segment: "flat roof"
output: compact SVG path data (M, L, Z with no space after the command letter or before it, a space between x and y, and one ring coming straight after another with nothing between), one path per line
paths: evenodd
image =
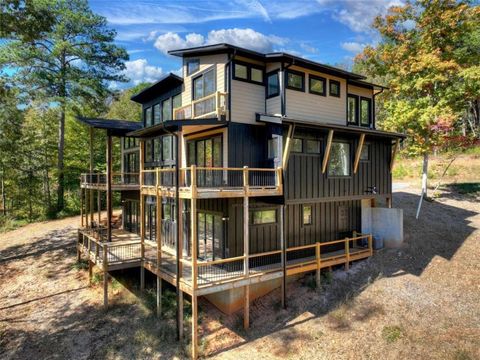
M173 73L169 73L161 78L155 83L136 94L131 97L130 99L135 102L140 103L144 103L158 96L159 92L162 88L170 89L174 88L183 84L183 78Z
M76 119L86 125L93 128L107 130L111 135L118 136L124 136L126 133L137 130L143 127L143 122L114 119L94 118L83 117L77 116Z
M227 120L220 120L217 118L207 118L203 119L198 119L176 120L169 120L156 125L144 128L138 129L134 131L128 133L127 136L132 137L139 137L144 138L153 137L159 135L176 131L180 129L184 126L219 125L223 125L227 124Z

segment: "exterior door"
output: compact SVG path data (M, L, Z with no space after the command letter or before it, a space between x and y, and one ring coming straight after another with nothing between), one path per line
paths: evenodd
M196 140L192 140L187 143L188 152L187 161L188 166L193 165L193 164L200 168L210 168L214 167L219 168L223 166L223 156L222 135L217 135L217 136ZM197 172L197 185L201 187L211 187L220 186L223 182L223 172L218 170L199 169Z
M220 259L225 257L225 245L224 241L225 237L223 220L222 219L222 215L208 212L201 212L199 211L197 215L198 240L197 249L199 259L206 260L211 260Z
M176 229L176 220L175 199L168 198L164 198L162 201L162 222L161 226L162 236L162 245L175 249Z

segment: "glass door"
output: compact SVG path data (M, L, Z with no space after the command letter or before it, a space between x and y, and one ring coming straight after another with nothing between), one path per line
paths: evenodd
M207 212L198 212L197 218L198 224L198 242L197 246L198 258L202 260L212 260L224 258L225 256L224 236L225 238L223 221L221 215Z
M222 135L218 135L218 136L196 140L189 141L187 145L188 150L187 159L187 165L189 166L194 164L201 168L213 168L211 167L219 168L223 166L222 141ZM199 169L197 173L197 185L201 187L213 187L222 185L223 174L220 170Z

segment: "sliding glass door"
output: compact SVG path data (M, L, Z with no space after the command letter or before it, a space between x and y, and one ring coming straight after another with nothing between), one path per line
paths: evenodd
M189 166L194 164L201 168L210 168L214 167L218 168L223 166L223 156L222 135L218 135L218 136L196 140L189 141L187 146L188 148L187 165ZM197 173L197 185L201 187L213 187L222 185L223 181L223 172L218 170L199 169Z

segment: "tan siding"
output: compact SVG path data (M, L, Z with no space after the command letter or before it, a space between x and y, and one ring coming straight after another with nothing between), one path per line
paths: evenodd
M255 113L265 113L265 87L263 86L236 80L232 80L232 121L244 123L256 123L255 117Z
M348 92L349 94L353 94L369 98L372 98L373 96L373 91L374 90L361 87L353 86L354 85L349 85L348 88Z
M200 70L190 76L186 76L186 65L183 64L184 86L182 93L182 105L186 105L192 102L192 78L196 77L198 74L214 65L216 69L217 91L225 91L225 65L227 61L227 54L216 54L218 55L213 55L194 57L200 59ZM184 64L185 64L188 58L184 58Z
M325 74L308 70L294 66L291 66L292 70L300 71L305 73L305 92L301 92L288 89L286 91L286 115L292 118L304 119L321 123L333 123L342 125L346 125L346 80ZM326 85L327 89L325 97L309 93L308 88L309 80L308 75L310 74L321 76L327 79ZM330 96L328 90L328 83L330 79L336 80L340 82L341 97Z
M266 113L272 115L276 115L280 116L281 114L281 100L280 96L277 96L266 100ZM279 70L281 65L279 61L275 63L268 63L266 66L266 72L270 72L275 70Z

